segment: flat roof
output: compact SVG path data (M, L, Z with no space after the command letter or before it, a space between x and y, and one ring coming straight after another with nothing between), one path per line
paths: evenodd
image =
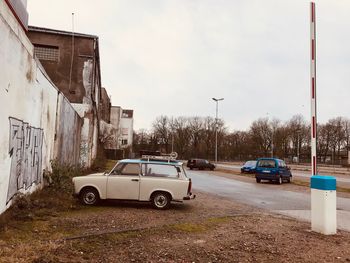
M53 29L40 27L34 26L29 26L28 29L28 31L39 32L53 34L59 35L72 36L73 34L73 32L71 31L66 31ZM94 35L80 33L78 32L74 32L74 35L76 37L90 38L94 39L98 39L98 36Z

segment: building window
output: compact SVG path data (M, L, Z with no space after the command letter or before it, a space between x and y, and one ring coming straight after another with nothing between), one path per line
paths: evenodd
M128 140L127 139L123 139L122 141L122 145L127 145L128 144Z
M122 135L128 135L128 128L122 128Z
M133 110L122 110L122 118L133 118Z
M39 45L34 45L34 53L36 57L40 60L52 61L57 62L59 61L59 49L57 46Z

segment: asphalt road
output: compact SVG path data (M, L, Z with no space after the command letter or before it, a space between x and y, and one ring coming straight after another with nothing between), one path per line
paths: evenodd
M282 190L283 186L276 184L258 184L255 182L249 183L213 175L216 173L211 173L204 171L187 171L188 175L192 178L194 190L196 189L232 199L238 202L265 209L274 212L287 215L304 220L310 220L310 206L311 202L309 193L304 193ZM338 223L339 228L350 231L350 199L337 197Z
M350 178L350 177L348 176L334 174L334 176L332 173L332 176L336 177L338 183L343 184L341 183L347 184L343 186L346 186L350 184ZM311 177L311 173L306 171L291 170L294 177L310 178ZM236 171L240 171L241 166L237 165L222 164L218 164L217 167L220 168L232 170ZM323 173L322 173L319 174L322 174L327 175ZM328 175L330 175L330 174L326 174ZM349 177L349 178L345 178L348 177Z

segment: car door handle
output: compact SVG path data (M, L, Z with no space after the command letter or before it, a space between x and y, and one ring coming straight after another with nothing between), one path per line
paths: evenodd
M131 179L131 181L136 181L136 182L140 180L138 179Z

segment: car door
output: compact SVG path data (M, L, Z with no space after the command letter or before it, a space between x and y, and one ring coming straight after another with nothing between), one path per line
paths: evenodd
M135 200L139 200L140 178L140 164L136 163L122 163L113 170L108 177L107 184L107 199L116 199Z
M150 200L151 194L156 191L162 191L170 193L174 199L181 199L187 195L188 186L189 182L180 178L180 172L177 167L173 165L165 164L157 164L150 163L146 164L142 164L142 173L140 187L140 201L146 201Z

